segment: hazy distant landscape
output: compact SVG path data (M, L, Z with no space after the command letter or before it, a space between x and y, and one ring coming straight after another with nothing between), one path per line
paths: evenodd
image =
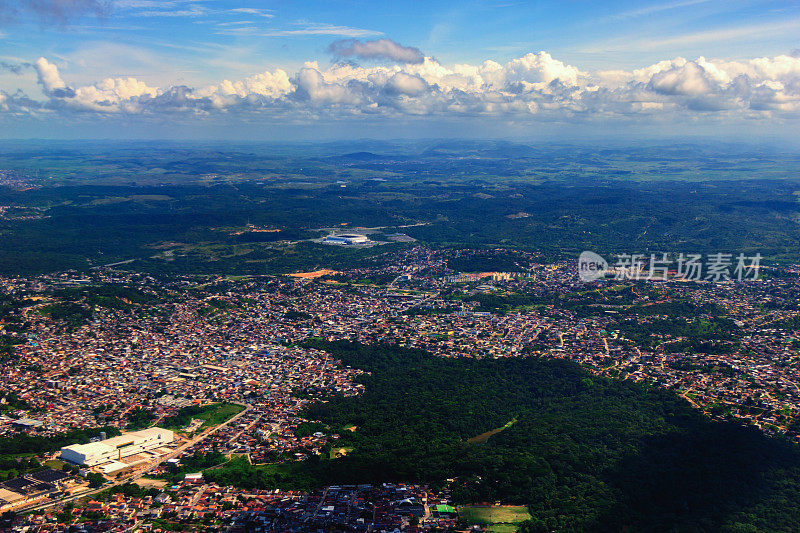
M587 248L611 254L634 247L636 252L737 250L762 253L769 261L791 260L800 249L798 153L776 150L757 157L755 148L720 145L646 145L623 148L527 145L504 142L437 142L294 145L219 145L130 143L58 143L43 152L40 142L7 142L0 161L12 186L0 192L0 204L7 206L0 219L0 243L7 252L0 262L0 272L22 274L69 268L84 269L130 259L132 268L155 272L196 272L226 274L270 274L352 266L378 261L385 252L404 245L392 244L356 252L325 247L310 241L326 234L322 228L374 228L378 236L402 232L421 243L437 246L506 247L569 257ZM252 233L247 226L278 231L270 233Z

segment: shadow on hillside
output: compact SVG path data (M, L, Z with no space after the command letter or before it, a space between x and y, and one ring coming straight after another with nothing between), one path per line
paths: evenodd
M748 510L762 505L779 507L781 518L791 520L786 514L800 520L799 513L792 513L779 502L783 501L796 506L798 501L797 488L794 483L783 483L790 469L795 480L800 469L800 453L794 445L780 440L766 437L757 430L728 423L706 423L682 432L644 438L638 454L624 458L608 476L607 482L621 494L619 504L602 520L610 530L659 531L755 531L751 527L723 527L741 521ZM785 524L771 523L762 525L779 530L791 530L799 524L794 522Z

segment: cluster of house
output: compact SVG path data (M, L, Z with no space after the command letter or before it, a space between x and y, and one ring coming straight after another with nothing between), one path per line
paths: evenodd
M17 190L38 188L42 186L38 181L37 177L22 172L17 170L7 169L0 169L0 186L7 187L11 189L19 189Z
M43 434L61 432L73 427L126 426L131 414L144 409L152 412L155 421L173 415L184 406L211 401L258 399L259 418L270 424L261 430L272 429L272 424L286 422L284 409L295 409L294 391L314 388L347 395L357 393L360 387L352 381L360 370L341 368L326 353L283 345L285 338L300 338L292 321L284 318L288 295L262 291L255 285L216 299L233 305L246 299L248 303L227 311L225 320L201 312L212 307L202 298L188 298L158 305L157 312L142 316L111 309L98 309L91 323L66 331L50 318L36 312L37 307L49 305L52 299L46 299L23 310L29 325L28 344L17 347L19 358L1 363L5 378L0 391L13 393L31 409L9 409L4 423L0 419L0 434L17 432L22 426ZM135 281L125 277L127 284ZM52 286L64 280L54 280Z
M394 484L346 486L330 486L318 491L306 493L271 490L240 489L208 483L199 475L188 475L184 482L132 494L124 491L100 493L97 497L77 500L67 505L18 516L7 525L9 530L22 532L71 531L227 531L231 533L257 531L375 531L440 531L455 528L458 518L457 508L450 503L447 492L436 493L426 486Z
M22 431L45 435L73 428L109 425L125 428L135 416L148 412L154 425L186 406L227 400L250 406L242 418L198 443L197 450L212 449L248 454L253 462L268 462L276 457L300 458L324 448L328 435L295 435L309 393L358 395L360 370L342 366L327 353L298 346L296 342L309 337L355 340L370 344L386 342L425 349L444 357L514 357L528 354L573 360L602 375L655 383L678 389L690 402L716 416L741 417L768 431L787 431L800 413L800 362L794 354L799 343L800 274L791 267L760 281L720 283L602 280L587 284L579 281L574 261L540 264L531 253L517 260L531 276L497 275L488 286L483 277L464 284L454 282L447 260L472 252L415 248L399 252L391 266L340 271L335 276L219 278L180 277L156 279L148 275L103 269L86 274L68 273L0 280L0 289L5 295L27 301L18 318L27 324L26 342L13 348L19 357L2 360L1 404L12 393L18 403L6 405L0 418L0 437ZM691 339L668 331L656 334L654 343L642 344L619 324L632 318L645 326L676 318L657 311L667 302L693 304L698 310L710 301L736 325L731 339L711 339L702 350L692 348ZM60 301L54 290L101 285L134 287L153 298L144 305L97 306L88 322L69 328L41 310ZM591 306L573 306L563 303L586 293L594 294ZM631 292L625 302L614 296L625 286ZM180 430L188 435L200 428L197 421ZM685 317L690 320L713 318L700 315ZM510 304L492 308L491 301Z

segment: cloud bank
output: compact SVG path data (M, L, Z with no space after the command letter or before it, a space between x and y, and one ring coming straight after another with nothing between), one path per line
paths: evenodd
M424 62L425 56L418 48L403 46L396 42L386 38L361 42L355 39L346 39L331 43L328 48L329 52L340 58L379 59L402 63L419 64Z
M345 62L323 68L316 62L307 62L293 74L280 69L265 71L243 79L222 81L206 87L169 86L154 87L137 78L108 78L86 86L73 86L64 80L56 64L43 57L33 63L43 97L35 98L12 89L0 90L0 114L51 116L77 114L110 117L127 115L163 117L173 115L196 117L220 116L246 120L264 120L308 122L366 117L471 117L515 121L603 121L617 117L641 121L666 119L676 121L701 119L726 120L791 120L800 118L800 56L782 55L737 61L700 58L692 60L678 57L633 70L588 72L558 60L546 52L531 53L504 63L488 60L478 64L444 65L429 57L416 58L414 50L386 40L369 41L340 41L332 46L340 56L392 59L394 64L363 66Z

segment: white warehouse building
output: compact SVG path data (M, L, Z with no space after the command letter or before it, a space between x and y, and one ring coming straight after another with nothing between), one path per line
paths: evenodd
M128 433L102 441L85 444L78 444L62 447L60 451L60 459L79 465L93 466L131 456L146 451L161 447L174 441L174 435L172 431L156 427L152 427L144 430Z
M357 234L338 234L336 235L330 235L322 241L324 244L347 245L365 244L370 242L368 236Z

